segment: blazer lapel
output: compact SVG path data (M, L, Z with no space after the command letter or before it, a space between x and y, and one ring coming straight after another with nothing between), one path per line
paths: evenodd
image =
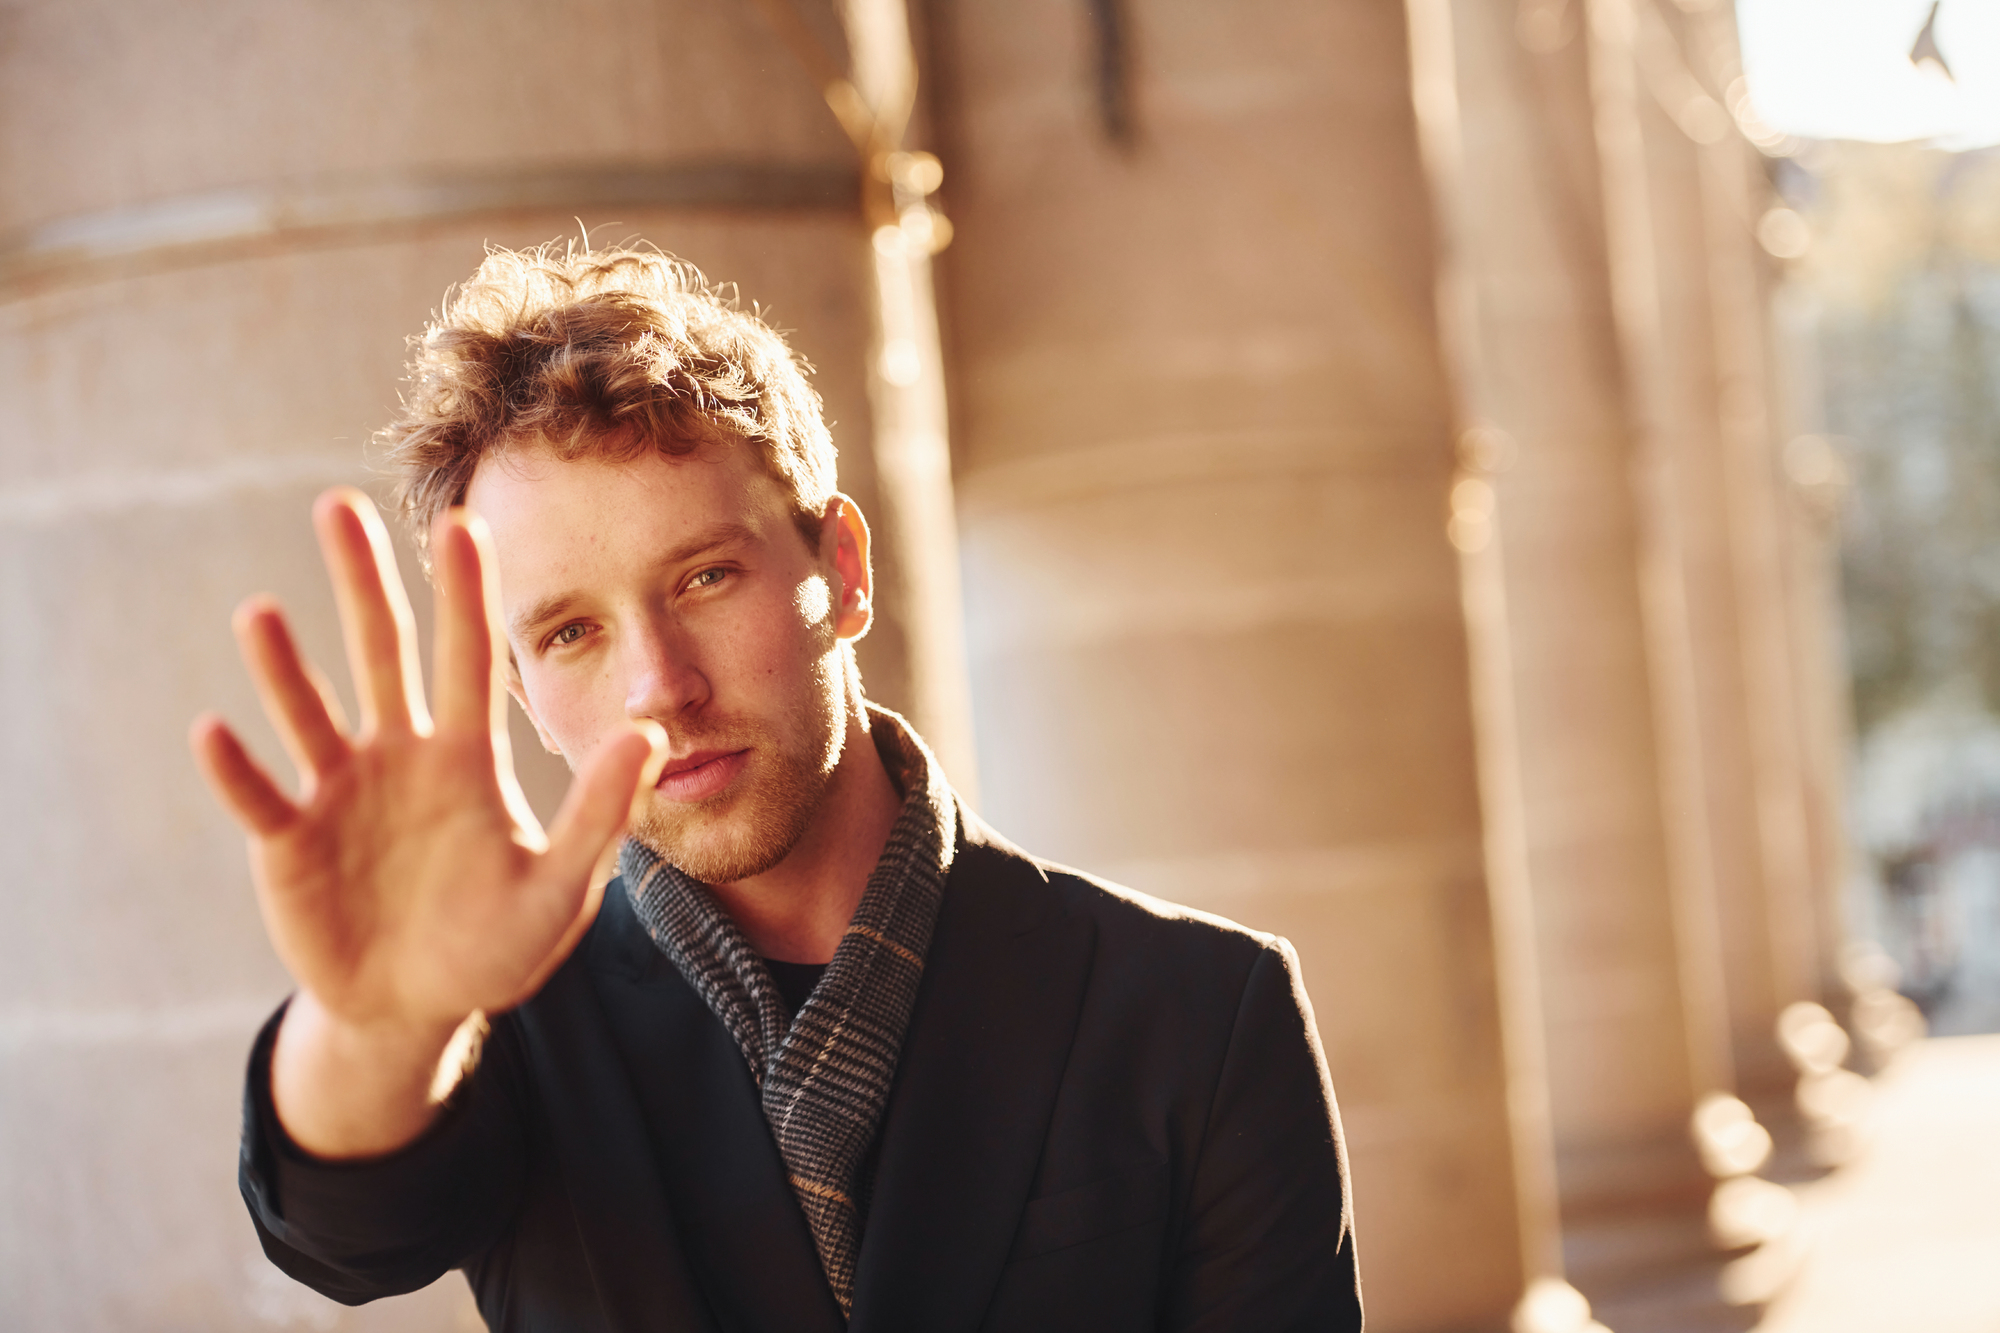
M967 1333L976 1328L993 1295L1030 1191L1075 1033L1096 937L1090 921L1069 915L1032 861L997 850L995 836L965 814L963 837L950 875L881 1135L881 1156L858 1267L852 1325L854 1333Z
M762 1112L756 1086L733 1039L639 925L620 881L606 888L604 946L594 952L593 975L650 1135L661 1182L679 1225L679 1240L719 1325L730 1333L841 1333L842 1319Z
M532 1002L516 1013L536 1071L540 1097L591 1280L609 1333L641 1333L653 1329L714 1330L707 1301L678 1242L679 1229L666 1199L653 1181L651 1140L623 1075L621 1057L606 1029L595 992L578 958L572 958ZM579 1310L577 1328L590 1327Z

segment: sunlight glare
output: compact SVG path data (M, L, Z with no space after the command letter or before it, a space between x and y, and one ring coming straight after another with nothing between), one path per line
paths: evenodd
M1907 57L1930 11L1931 0L1737 0L1745 77L1760 118L1779 130L1805 138L1894 142L1929 140L1954 150L2000 143L2000 0L1942 0L1934 39L1957 81L1912 65Z

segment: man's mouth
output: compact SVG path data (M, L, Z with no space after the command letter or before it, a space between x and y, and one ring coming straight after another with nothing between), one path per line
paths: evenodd
M686 756L668 760L655 788L670 801L693 804L709 799L729 785L747 762L748 749L695 751Z

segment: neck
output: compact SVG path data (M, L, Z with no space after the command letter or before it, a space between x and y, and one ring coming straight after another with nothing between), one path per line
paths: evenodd
M862 896L901 808L901 800L864 725L864 715L857 709L850 712L842 754L810 826L785 859L766 872L729 884L710 887L759 955L781 961L801 963L829 963Z

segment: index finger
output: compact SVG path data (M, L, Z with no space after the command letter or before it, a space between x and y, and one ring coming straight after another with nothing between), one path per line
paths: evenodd
M497 572L485 522L461 507L449 510L433 525L431 547L435 591L434 668L438 727L447 732L504 732L506 695L495 670L504 659Z

